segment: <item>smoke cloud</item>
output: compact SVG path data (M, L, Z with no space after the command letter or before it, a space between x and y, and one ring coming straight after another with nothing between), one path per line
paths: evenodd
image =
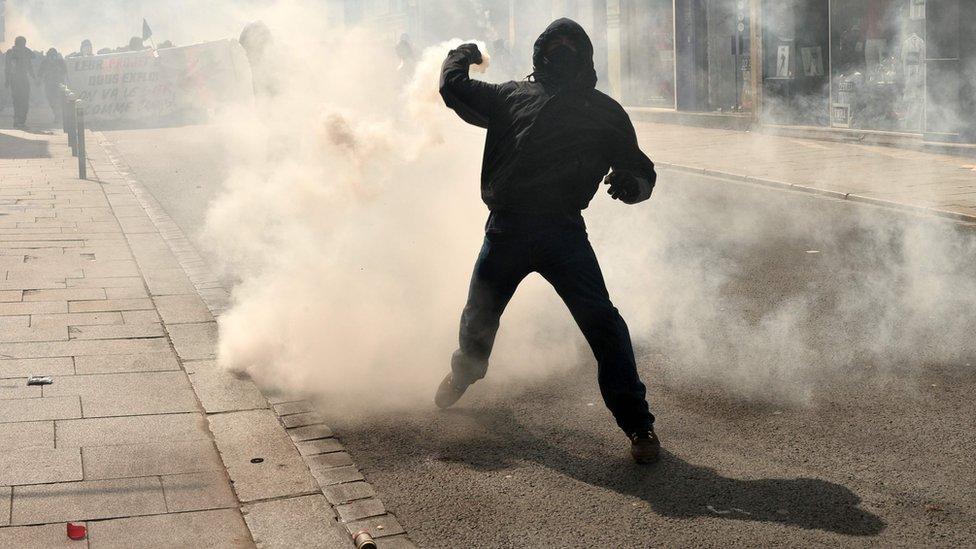
M443 106L436 89L440 64L447 50L461 42L455 39L420 51L414 74L400 74L391 36L364 29L335 30L330 13L302 1L194 2L209 14L172 26L146 2L132 25L129 10L105 10L105 33L83 25L25 31L32 45L57 44L70 51L82 38L93 38L96 48L128 41L118 26L136 28L145 15L158 33L180 44L237 35L245 21L264 20L275 38L272 72L278 95L257 98L254 105L231 107L216 120L232 167L219 198L211 205L204 239L210 255L233 283L233 305L220 319L219 361L227 368L246 371L261 384L355 403L380 393L386 406L427 406L456 346L457 326L487 214L478 186L484 131L465 125ZM970 228L861 206L837 205L853 223L837 225L798 199L793 208L745 208L699 191L706 185L731 185L720 181L701 182L664 170L652 201L630 208L599 194L585 216L613 298L630 325L647 383L716 387L736 398L807 403L832 383L888 382L932 365L967 363L976 353L971 335L976 299L976 280L965 268L976 256L976 241ZM521 383L569 373L593 359L564 306L544 281L532 275L519 289L503 319L488 378ZM765 251L780 243L809 243L797 250L796 271L813 264L826 277L824 287L789 285L758 302L743 295L745 283L768 274L762 263ZM94 2L74 2L78 21L93 21ZM8 3L8 10L22 17L28 9ZM776 156L776 150L756 149L755 157ZM498 80L489 67L485 79ZM489 25L479 18L472 27Z

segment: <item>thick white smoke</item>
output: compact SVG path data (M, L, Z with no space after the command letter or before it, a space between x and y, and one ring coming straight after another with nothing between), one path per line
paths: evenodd
M258 101L257 108L229 112L221 121L235 168L209 216L208 235L214 252L240 282L234 289L234 306L220 320L220 360L226 367L246 370L262 383L352 399L381 394L385 403L427 405L456 345L457 324L487 213L479 198L478 181L484 132L463 124L442 104L436 88L440 62L457 40L422 51L413 77L399 74L391 43L362 28L338 33L314 24L328 19L297 3L281 2L264 16L276 39L279 95ZM647 361L654 362L647 382L682 381L719 386L741 397L804 402L821 389L867 366L882 381L901 370L972 357L971 317L976 308L976 281L958 266L976 253L972 234L944 224L901 219L867 207L851 214L857 235L806 210L742 209L721 202L694 200L665 173L653 200L632 209L599 194L586 217L612 293ZM535 275L522 285L505 315L489 376L497 380L564 372L590 357L566 310L548 286ZM739 292L744 279L764 271L754 263L764 249L801 236L823 252L813 257L798 249L797 270L809 260L844 280L839 295L808 285L756 305ZM851 251L854 235L871 244ZM851 254L864 260L849 266Z

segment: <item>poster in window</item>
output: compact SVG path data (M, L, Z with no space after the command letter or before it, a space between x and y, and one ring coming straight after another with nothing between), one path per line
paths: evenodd
M777 61L776 78L791 78L790 63L790 57L791 47L788 45L779 45L777 53Z
M910 7L910 20L924 20L926 17L926 0L911 0Z
M805 76L822 76L825 74L822 53L822 49L819 45L815 47L805 47L801 48L801 54L803 66L803 72Z

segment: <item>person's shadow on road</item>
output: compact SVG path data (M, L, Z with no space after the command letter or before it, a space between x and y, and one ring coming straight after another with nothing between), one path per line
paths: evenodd
M877 516L858 507L861 499L845 486L812 478L746 480L726 477L707 467L692 464L665 450L658 464L640 467L627 459L625 455L610 455L591 434L560 429L548 430L544 437L534 434L516 421L510 410L470 410L458 409L448 414L465 416L491 434L490 439L480 435L445 440L432 437L426 439L436 459L464 463L479 470L497 470L512 467L514 460L529 460L585 483L643 499L660 515L678 518L706 516L735 520L769 522L854 536L875 536L885 528L885 523Z

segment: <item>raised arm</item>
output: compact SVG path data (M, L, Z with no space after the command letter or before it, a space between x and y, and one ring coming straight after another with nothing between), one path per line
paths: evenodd
M471 79L469 75L470 64L480 64L483 60L482 55L475 44L464 44L450 51L443 64L440 82L440 93L446 105L453 110L466 122L487 129L492 112L500 97L499 86Z

